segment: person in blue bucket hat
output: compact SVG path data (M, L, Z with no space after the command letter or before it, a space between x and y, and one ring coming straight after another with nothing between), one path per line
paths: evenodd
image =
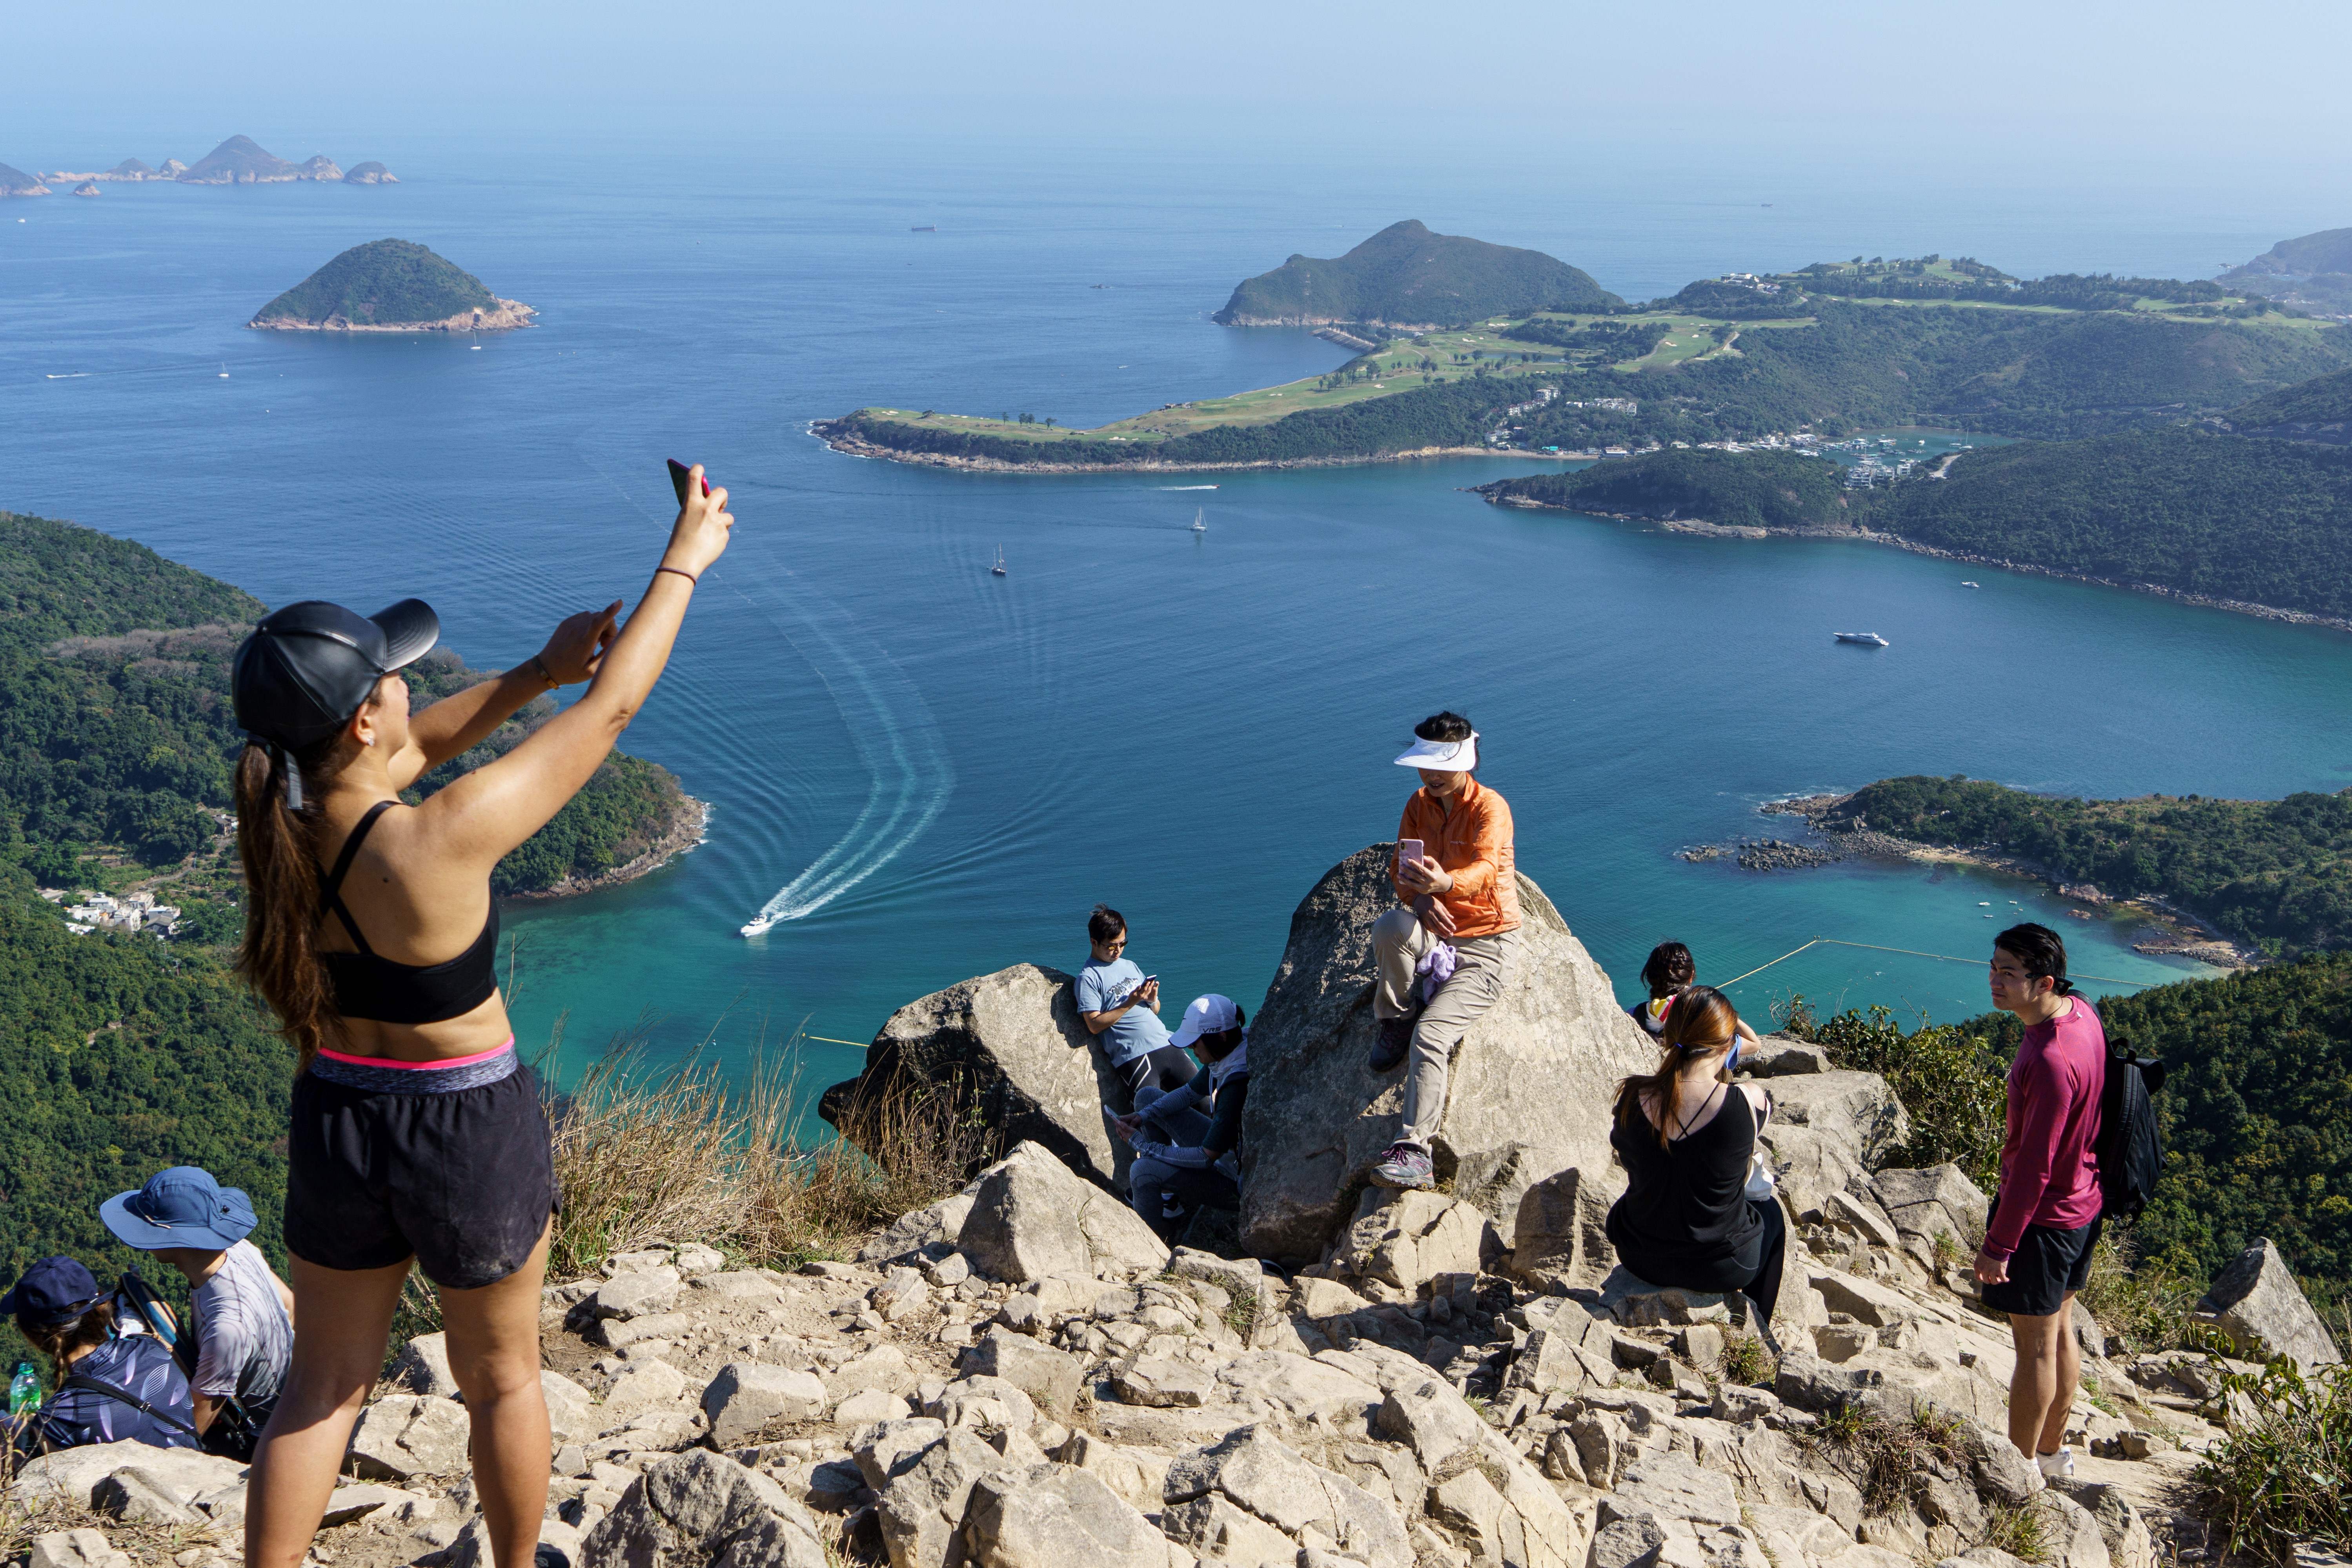
M0 1313L9 1314L27 1341L50 1359L57 1389L10 1436L16 1451L28 1457L64 1448L131 1440L164 1447L199 1447L188 1384L167 1347L150 1334L118 1332L112 1301L86 1267L69 1257L53 1256L35 1261L0 1300Z
M245 1192L222 1186L201 1167L179 1166L161 1171L138 1190L119 1194L101 1205L100 1217L116 1237L131 1247L152 1253L179 1272L189 1284L197 1353L192 1382L194 1425L209 1447L245 1459L285 1383L292 1349L292 1292L247 1238L257 1220ZM222 1414L233 1400L241 1419L225 1424Z

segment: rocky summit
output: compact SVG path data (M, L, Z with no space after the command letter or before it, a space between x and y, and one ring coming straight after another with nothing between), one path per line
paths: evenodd
M1465 1043L1446 1191L1388 1193L1355 1179L1394 1094L1360 1068L1369 1015L1358 938L1381 902L1378 847L1335 868L1303 905L1252 1042L1256 1081L1315 1085L1253 1096L1244 1231L1272 1255L1163 1243L1117 1195L1063 975L1026 967L968 982L905 1008L885 1031L901 1070L966 1071L1028 1136L950 1196L897 1218L851 1261L746 1268L687 1238L608 1258L596 1273L547 1288L541 1323L557 1477L541 1539L553 1568L2021 1568L2020 1547L2051 1568L2151 1568L2206 1553L2189 1480L2200 1449L2256 1413L2231 1379L2253 1364L2217 1352L2133 1355L2077 1306L2085 1376L2068 1419L2077 1471L2051 1482L2004 1436L2011 1338L1962 1266L1982 1236L1987 1198L1957 1166L1888 1167L1906 1120L1883 1079L1834 1068L1817 1046L1774 1037L1743 1058L1779 1103L1767 1142L1790 1237L1783 1290L1769 1329L1740 1297L1654 1287L1617 1265L1600 1223L1622 1182L1602 1141L1611 1081L1650 1053L1611 1004L1609 984L1532 883L1521 883L1530 937L1520 987ZM362 1412L316 1558L337 1568L483 1568L487 1544L467 1469L469 1426L439 1334L413 1339ZM228 1568L249 1477L232 1461L118 1443L31 1460L9 1489L31 1510L28 1568ZM2236 1353L2332 1362L2338 1351L2267 1241L2220 1275L2197 1313Z

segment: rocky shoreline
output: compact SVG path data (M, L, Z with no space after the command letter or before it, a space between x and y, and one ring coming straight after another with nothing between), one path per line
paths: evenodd
M532 326L536 310L520 301L500 298L496 310L463 312L432 321L384 324L354 322L338 314L322 322L305 321L289 317L256 318L247 323L249 329L272 331L371 333L395 333L436 331L463 332L506 331Z
M681 792L677 806L659 837L645 852L622 865L588 878L568 878L546 889L507 896L516 901L551 901L622 885L655 871L704 842L710 809L709 804Z
M1657 519L1633 514L1558 506L1521 497L1496 502L1531 510L1556 510L1616 521L1642 523L1673 532L1724 539L1799 538L1847 540L1887 546L1938 559L2089 585L2107 587L2164 598L2179 604L2219 610L2277 622L2352 631L2352 617L2337 617L2199 594L2162 585L2066 572L2035 563L1933 546L1897 535L1864 528L1780 528L1718 524L1701 519Z
M849 456L977 473L1044 474L1185 473L1349 467L1445 458L1508 456L1516 459L1549 461L1585 457L1591 454L1497 454L1493 448L1433 447L1376 455L1268 459L1234 462L1171 462L1145 461L1102 464L1050 462L1015 463L998 458L905 451L869 441L843 428L844 421L811 421L808 432L835 450Z
M1833 820L1834 814L1852 795L1827 794L1796 796L1763 803L1759 814L1802 816L1811 832L1833 841L1839 853L1815 850L1828 858L1811 864L1851 857L1969 865L2042 881L2059 894L2088 908L2067 911L2077 919L2095 919L2095 911L2127 911L2145 918L2156 930L2132 943L2135 951L2151 956L2183 956L2223 970L2256 967L2263 961L2257 951L2236 943L2193 914L2153 895L2118 900L2086 884L2070 884L2063 876L2029 858L1971 848L1929 846L1861 826L1843 826ZM1712 858L1685 853L1684 858Z

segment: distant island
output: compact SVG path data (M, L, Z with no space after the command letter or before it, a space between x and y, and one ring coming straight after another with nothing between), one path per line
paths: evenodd
M45 195L51 193L39 178L9 165L0 163L0 197Z
M264 330L357 331L499 331L530 325L533 308L496 296L478 279L421 245L400 239L384 239L355 247L335 257L309 278L264 306L247 324Z
M1320 259L1295 254L1280 268L1241 282L1214 321L1232 326L1366 326L1393 330L1427 330L1465 324L1486 316L1543 310L1606 310L1624 303L1580 269L1537 251L1434 233L1415 219L1385 227L1339 258Z
M58 182L139 183L161 181L211 185L287 183L307 181L374 184L398 183L383 163L372 161L355 165L348 174L325 155L315 155L299 163L277 157L245 135L229 136L193 166L169 157L157 168L131 157L104 171L54 171L45 177Z

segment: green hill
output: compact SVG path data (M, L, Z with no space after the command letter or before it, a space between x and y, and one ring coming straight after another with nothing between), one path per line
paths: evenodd
M1914 479L1875 495L1864 514L1872 525L1938 548L2127 584L2141 584L2335 617L2352 616L2352 452L2171 426L2070 442L2031 443L1962 454L1941 480Z
M2336 228L2282 241L2260 256L2222 274L2219 282L2324 312L2339 313L2352 310L2352 228Z
M296 164L274 156L245 135L233 135L178 176L182 183L206 184L275 183L292 181L305 176Z
M243 744L228 703L229 660L261 605L248 595L127 541L50 520L0 512L0 867L14 866L49 887L113 887L177 868L171 898L188 911L200 941L233 936L239 889L233 849L220 839L217 815L232 807L231 770ZM676 778L645 760L616 752L552 821L500 863L492 884L502 894L529 894L634 860L667 830L684 805ZM554 710L543 699L501 727L477 752L426 777L425 790L515 744ZM414 667L410 681L421 704L478 676L444 649Z
M1654 519L1699 521L1720 525L1790 529L1848 526L1851 521L1838 464L1783 452L1739 454L1694 449L1663 451L1603 462L1574 472L1539 474L1475 487L1489 501L1529 503Z
M1282 267L1242 282L1214 320L1233 325L1317 325L1339 321L1386 325L1450 325L1498 314L1520 314L1538 310L1605 310L1622 303L1580 269L1536 251L1436 234L1416 220L1404 220L1381 231L1339 258L1320 259L1294 254Z
M2155 896L2178 905L2239 941L2286 953L2352 947L2352 792L2296 794L2276 802L2161 796L2101 801L2037 795L1979 780L1917 775L1878 781L1856 792L1827 819L1828 826L1858 825L1924 844L1973 848L1990 843L2040 865L2065 882L2093 884L2111 897Z
M385 239L355 247L335 257L303 281L266 304L253 318L253 326L322 326L339 323L381 326L434 322L475 310L496 311L499 307L498 300L480 281L423 246L397 239Z
M2233 427L2242 432L2344 443L2352 440L2352 369L2314 378L2254 400L2231 412L2229 418Z

